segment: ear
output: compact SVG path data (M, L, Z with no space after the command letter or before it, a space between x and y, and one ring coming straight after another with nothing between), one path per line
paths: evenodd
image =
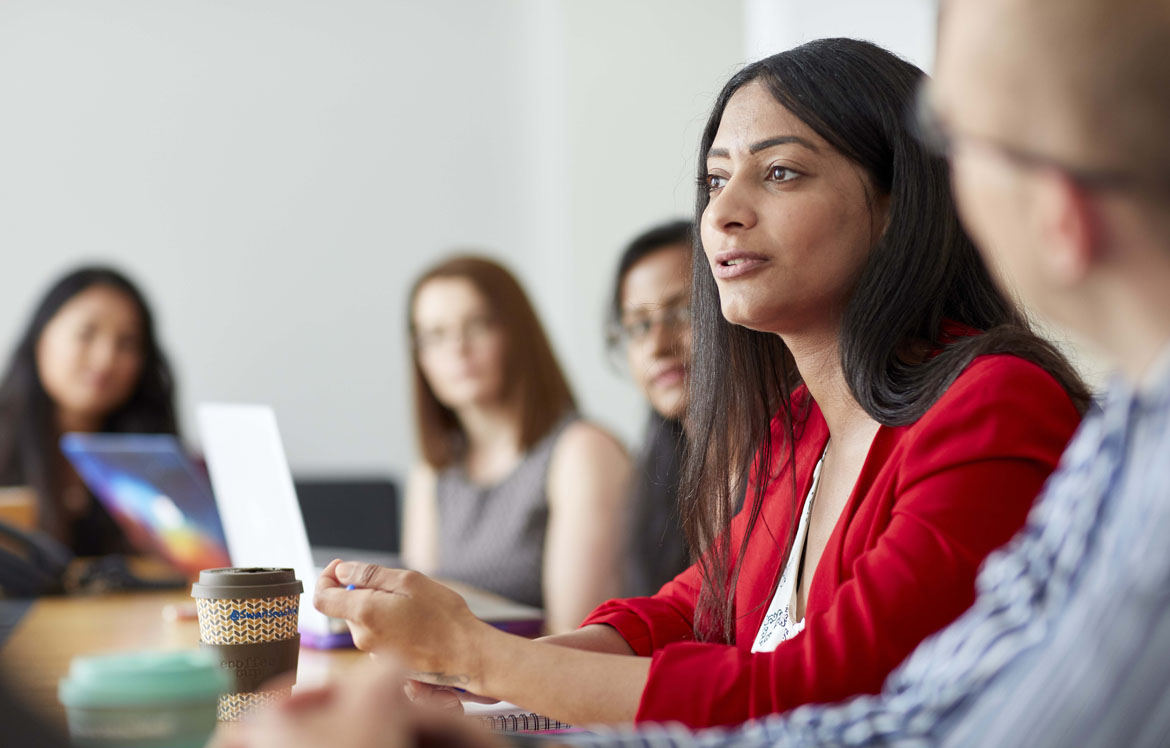
M1038 214L1039 244L1038 250L1042 266L1051 281L1062 286L1070 286L1080 283L1100 257L1101 241L1100 221L1093 194L1066 174L1051 170L1035 176L1039 183L1035 205Z

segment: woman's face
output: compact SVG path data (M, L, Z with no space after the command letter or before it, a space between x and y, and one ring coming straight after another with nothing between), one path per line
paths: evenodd
M45 327L36 345L36 364L42 385L59 411L78 417L95 420L103 419L127 401L137 386L143 368L145 344L141 314L133 299L122 291L107 285L94 285L79 293L63 305Z
M852 286L885 222L885 197L874 196L867 173L836 150L773 98L763 83L755 80L738 90L728 102L706 160L710 201L703 214L700 229L706 256L719 290L722 312L728 321L756 330L782 334L835 333Z
M426 282L417 292L414 303L413 320L418 360L424 377L439 401L448 408L454 409L497 402L502 395L506 341L503 332L495 321L487 301L471 282L463 278L437 278Z
M691 253L689 245L667 245L645 256L628 269L621 284L621 324L625 332L626 354L631 374L655 410L666 419L678 420L684 416L687 402L687 388L686 377L691 355L691 331L689 319L689 302L691 267Z

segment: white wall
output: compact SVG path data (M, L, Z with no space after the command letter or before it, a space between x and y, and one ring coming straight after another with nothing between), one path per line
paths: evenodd
M929 73L933 68L938 0L745 0L745 51L748 60L755 60L814 39L828 37L852 37L874 42L900 55Z
M201 400L264 401L276 406L293 468L303 472L369 471L402 474L413 457L404 327L404 294L414 276L451 247L480 247L503 257L527 284L585 410L632 442L647 412L631 385L605 364L601 326L614 262L624 242L649 223L690 213L699 130L720 84L743 63L820 36L843 35L873 39L929 69L933 59L934 0L332 0L5 0L0 9L0 347L7 351L44 287L65 268L84 259L116 262L141 280L155 304L163 337L179 375L187 439L195 443L193 405Z
M277 409L291 462L296 470L403 472L413 456L403 318L404 293L414 275L449 247L483 247L502 256L525 281L545 318L585 410L632 439L645 413L632 389L604 365L599 327L612 266L622 243L646 223L689 211L696 132L713 92L744 55L742 2L577 0L333 0L4 0L0 7L0 344L8 350L36 299L53 277L77 261L116 262L140 280L152 299L179 378L186 435L194 442L193 404L206 399L271 402Z
M567 33L565 47L566 144L568 183L565 239L571 251L557 258L562 297L570 303L557 306L554 318L563 334L560 353L572 370L596 372L589 381L578 379L578 390L588 409L631 441L639 435L649 409L628 382L603 363L604 345L601 321L611 289L611 276L623 245L651 223L692 215L695 195L695 172L700 132L719 88L742 63L743 14L741 2L698 0L582 0L564 3Z

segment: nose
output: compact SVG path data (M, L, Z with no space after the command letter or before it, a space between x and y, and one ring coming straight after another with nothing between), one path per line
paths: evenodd
M751 228L758 222L751 190L746 180L734 175L724 183L722 188L712 194L709 202L703 213L702 220L707 228L723 234L734 234Z
M652 326L648 335L648 342L650 350L655 357L662 357L672 353L676 343L676 326L666 319L658 319Z
M455 331L454 340L454 350L457 355L462 358L469 355L473 346L473 334L465 327Z
M88 355L90 367L99 372L104 372L113 366L118 355L117 342L111 339L99 338L89 348Z

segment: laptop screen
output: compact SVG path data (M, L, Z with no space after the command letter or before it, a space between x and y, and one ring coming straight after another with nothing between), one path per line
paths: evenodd
M160 555L190 578L197 578L200 569L230 566L226 541L207 480L191 461L173 435L105 434L69 433L61 438L61 448L87 486L118 523L132 543L142 551Z

